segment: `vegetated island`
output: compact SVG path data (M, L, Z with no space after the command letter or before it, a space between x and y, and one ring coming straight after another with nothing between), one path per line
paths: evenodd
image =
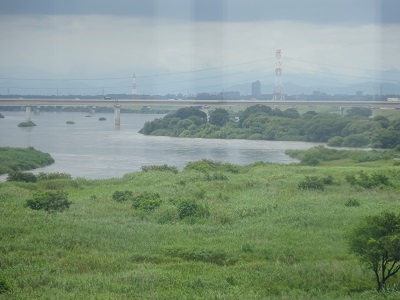
M0 175L16 171L32 170L33 169L42 167L53 164L54 160L48 153L44 153L33 148L34 147L22 148L0 147Z
M34 122L30 121L26 121L28 122L22 122L18 124L18 127L32 127L37 126Z
M236 139L263 140L290 141L322 142L335 147L364 147L390 149L400 144L400 117L392 119L381 115L371 118L372 112L371 108L355 107L345 111L345 115L331 113L310 111L300 114L295 108L289 108L285 110L275 109L265 105L254 105L237 114L233 114L222 108L217 108L210 112L208 121L206 113L194 107L187 107L179 109L165 116L146 123L139 132L146 135L200 138Z
M352 160L340 150L326 153L324 149L318 147L302 153L317 155L325 165L313 167L292 163L287 165L260 162L245 166L203 160L188 163L182 171L173 166L143 166L142 171L127 174L121 178L97 180L73 179L65 174L39 174L34 181L17 175L14 181L0 183L0 193L2 267L0 299L60 299L79 298L134 299L322 299L399 299L398 273L388 277L388 271L399 253L400 170L393 160L369 160L365 156L363 163ZM395 262L393 272L400 263ZM375 266L378 272L375 280Z

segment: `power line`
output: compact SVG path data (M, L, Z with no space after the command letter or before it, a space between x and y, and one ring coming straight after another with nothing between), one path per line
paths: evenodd
M126 77L117 77L95 78L29 78L7 77L0 77L0 80L8 80L31 81L90 81L113 80L121 80L132 79L132 76ZM251 64L256 62L267 61L271 59L259 59L235 64L216 67L200 69L186 71L167 73L159 74L155 74L140 76L140 78L145 78L156 77L176 75L187 74L207 71L214 70L229 68L237 66Z

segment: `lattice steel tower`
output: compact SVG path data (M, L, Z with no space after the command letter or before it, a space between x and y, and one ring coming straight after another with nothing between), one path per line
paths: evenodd
M136 76L134 72L133 76L132 91L132 96L135 96L137 94L136 87Z
M282 55L281 49L277 49L276 52L276 57L275 74L274 91L273 96L273 100L284 100L285 98L283 92L282 70L281 54Z

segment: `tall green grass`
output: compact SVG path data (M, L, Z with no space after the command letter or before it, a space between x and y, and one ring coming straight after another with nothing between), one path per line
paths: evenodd
M0 299L399 299L399 276L390 281L390 291L383 294L376 293L373 273L362 265L348 250L346 236L362 217L386 210L398 211L400 207L399 195L400 171L397 167L381 167L377 162L373 167L343 166L314 167L260 163L242 167L208 163L201 160L199 169L193 166L178 173L160 170L127 174L121 179L98 180L70 179L57 180L56 188L67 191L72 204L66 212L50 214L23 207L35 191L55 188L50 182L24 183L0 182L0 273L12 287L12 291L1 293ZM117 202L112 198L115 191L131 191L134 198L147 192L160 194L161 205L153 210L146 211L132 208L132 201ZM346 176L356 174L362 170L368 174L381 171L386 174L392 184L368 189L346 182ZM184 200L193 201L209 208L209 216L189 218L179 218L179 205ZM334 184L326 185L324 190L299 189L298 184L307 176L332 177ZM350 199L358 201L358 206L346 205Z

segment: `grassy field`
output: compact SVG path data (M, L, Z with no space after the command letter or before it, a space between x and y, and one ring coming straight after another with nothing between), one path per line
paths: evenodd
M192 168L177 173L168 170L130 173L119 179L98 180L66 179L39 181L35 183L0 182L0 273L12 291L0 293L0 299L400 299L399 275L392 279L388 293L376 293L373 272L361 264L353 254L349 253L346 237L349 232L363 217L386 211L400 211L399 195L400 167L386 162L384 166L378 162L346 165L333 163L318 167L261 163L243 167L199 162ZM73 203L68 211L50 214L25 207L25 203L35 191L64 189ZM148 192L160 194L161 205L152 210L134 209L130 200L118 202L112 198L115 191L131 191L134 198ZM361 169L367 174L385 173L392 185L366 189L346 182L345 176L357 174ZM330 177L334 180L322 190L299 189L298 185L307 176ZM181 203L189 200L210 213L200 217L183 217ZM360 206L349 205L356 201Z

